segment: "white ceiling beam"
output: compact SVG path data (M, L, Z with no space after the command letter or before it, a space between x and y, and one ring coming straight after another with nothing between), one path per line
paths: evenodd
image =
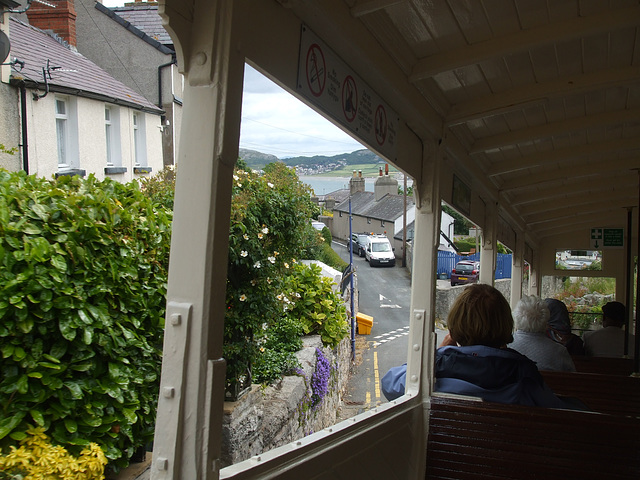
M548 138L586 129L605 125L618 124L635 121L640 121L640 109L631 109L606 112L554 122L517 130L493 136L478 139L473 145L470 150L470 154L474 154L491 150L507 146L531 141L542 138Z
M598 195L607 192L614 192L619 189L637 188L638 182L634 175L624 174L625 175L601 177L595 178L581 182L568 182L560 186L547 188L538 188L532 191L520 189L518 192L510 197L510 204L522 212L522 210L519 206L535 203L537 204L541 199L547 199L550 201L556 201L560 198L567 196L580 194L585 191L589 191L593 195Z
M590 190L584 190L578 194L574 194L559 198L545 199L531 204L517 210L526 218L532 215L581 206L585 206L618 201L627 201L637 195L637 186L626 189L607 190L598 192Z
M637 27L640 16L640 6L616 10L609 10L585 17L577 17L573 19L529 29L513 34L491 39L454 50L444 51L418 61L414 67L409 78L411 82L416 82L453 69L479 63L493 58L506 56L534 48L602 33L623 28L630 28Z
M485 97L475 98L469 101L452 106L450 111L444 122L448 126L455 125L478 119L511 111L542 103L549 99L586 93L594 90L634 84L640 81L640 66L627 67L629 68L614 69L567 77L517 88Z
M353 17L358 18L375 12L400 3L404 3L408 0L372 0L368 1L360 2L354 6L350 10Z
M636 137L631 138L615 139L546 151L514 159L505 160L493 163L487 173L490 177L533 167L555 164L562 164L563 162L587 156L592 156L605 153L612 154L621 152L639 150L640 148L640 138Z
M614 226L626 226L626 208L620 208L616 211L594 212L588 212L570 217L550 221L544 224L540 224L536 226L535 231L541 238L556 235L560 233L575 232L582 227L585 229L584 234L588 235L588 228L595 227ZM620 223L624 217L625 224ZM566 247L571 247L571 245L566 245ZM618 212L620 216L617 216Z
M629 197L624 198L605 198L580 205L565 206L565 207L525 216L525 220L529 226L532 226L554 220L569 217L586 212L593 214L600 212L616 210L622 208L632 206L629 201Z
M598 176L601 178L603 174L603 164L593 163L587 164L578 168L574 167L567 167L553 170L547 169L543 171L535 172L527 172L522 175L508 180L499 186L499 190L503 192L553 182L563 178L568 179L574 179L584 177L586 181L589 176ZM606 167L609 173L628 170L630 175L633 170L638 168L639 161L637 155L632 158L623 159L607 162Z

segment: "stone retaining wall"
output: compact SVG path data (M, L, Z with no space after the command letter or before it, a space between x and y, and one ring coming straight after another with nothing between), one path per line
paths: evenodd
M222 458L222 466L228 466L288 443L335 424L343 392L347 386L350 363L350 336L346 337L335 349L323 348L320 336L303 337L304 347L296 354L302 366L302 374L283 377L276 385L265 387L256 384L236 402L224 402ZM314 407L310 407L311 397L311 379L316 367L316 349L320 349L332 366L328 394Z

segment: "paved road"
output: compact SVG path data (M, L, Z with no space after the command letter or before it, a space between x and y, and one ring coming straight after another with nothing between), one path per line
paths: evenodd
M380 378L392 367L406 362L408 345L410 297L411 291L409 270L400 266L400 262L394 267L371 267L364 259L355 255L353 259L354 267L358 281L359 303L359 311L373 317L373 327L370 335L356 335L356 364L353 369L346 395L344 399L348 416L362 412L386 401L380 389ZM344 244L334 242L333 247L345 261L349 261L349 252Z

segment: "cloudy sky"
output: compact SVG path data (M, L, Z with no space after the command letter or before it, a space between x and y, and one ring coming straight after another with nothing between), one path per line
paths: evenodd
M333 155L347 153L365 148L358 142L249 66L245 70L245 79L241 128L240 147L274 155L280 158L296 156ZM124 6L125 0L103 0L103 4L108 7Z

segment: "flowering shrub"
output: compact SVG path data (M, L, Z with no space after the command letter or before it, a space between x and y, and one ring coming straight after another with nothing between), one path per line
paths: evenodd
M35 428L31 427L27 431L28 436L21 440L18 448L12 446L9 453L4 455L0 454L0 479L20 480L24 479L71 480L96 480L105 479L104 470L107 460L101 448L95 443L91 443L81 451L77 458L69 454L65 448L52 445L42 427Z
M329 360L324 355L320 349L316 348L316 367L311 379L311 388L312 392L311 397L311 406L313 407L319 404L328 393L330 374L331 376L331 368Z
M257 361L259 355L269 349L262 364L270 373L260 377L272 379L277 371L292 363L290 355L284 355L285 359L278 368L274 367L274 358L282 357L286 350L272 348L266 343L269 338L278 337L276 333L269 333L282 319L284 307L282 295L284 280L297 263L296 258L309 238L309 231L314 229L308 224L316 208L311 201L308 188L300 184L295 173L282 164L270 164L263 175L236 169L233 179L226 300L224 355L227 361L227 386L245 382L251 375L251 365L261 366ZM317 231L312 238L318 238Z

